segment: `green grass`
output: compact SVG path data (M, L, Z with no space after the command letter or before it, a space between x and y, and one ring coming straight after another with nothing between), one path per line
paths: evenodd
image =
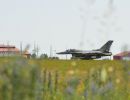
M102 60L104 61L98 60L45 60L37 60L17 58L0 58L0 100L129 100L130 98L130 62L128 61L116 61Z

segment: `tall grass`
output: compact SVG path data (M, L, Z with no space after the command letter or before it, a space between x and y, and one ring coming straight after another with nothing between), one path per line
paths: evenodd
M130 84L129 80L130 76L130 63L127 61L88 61L72 60L68 61L52 60L29 60L21 58L4 58L0 59L0 100L129 100L130 98Z

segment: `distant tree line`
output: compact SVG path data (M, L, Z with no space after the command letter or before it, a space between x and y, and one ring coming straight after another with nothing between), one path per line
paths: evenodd
M43 59L60 59L57 57L50 57L46 54L45 53L40 55L41 56L37 57L36 53L33 53L31 56L31 58L36 59L36 58Z

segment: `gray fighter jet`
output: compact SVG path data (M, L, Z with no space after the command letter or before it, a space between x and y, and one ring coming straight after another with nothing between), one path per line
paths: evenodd
M87 51L85 50L70 49L69 49L63 52L59 52L56 54L72 54L72 58L84 59L88 60L92 59L96 59L100 58L104 56L111 56L112 54L112 52L110 52L110 48L113 42L114 41L110 40L99 49Z

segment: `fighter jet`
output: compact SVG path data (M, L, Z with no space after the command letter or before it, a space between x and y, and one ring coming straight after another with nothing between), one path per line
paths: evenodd
M56 54L71 54L72 56L72 58L85 59L85 60L96 59L106 56L111 56L112 54L112 52L110 52L110 48L113 42L113 40L109 40L108 42L103 45L100 49L92 50L89 51L85 50L70 49L67 50L63 52L59 52Z

